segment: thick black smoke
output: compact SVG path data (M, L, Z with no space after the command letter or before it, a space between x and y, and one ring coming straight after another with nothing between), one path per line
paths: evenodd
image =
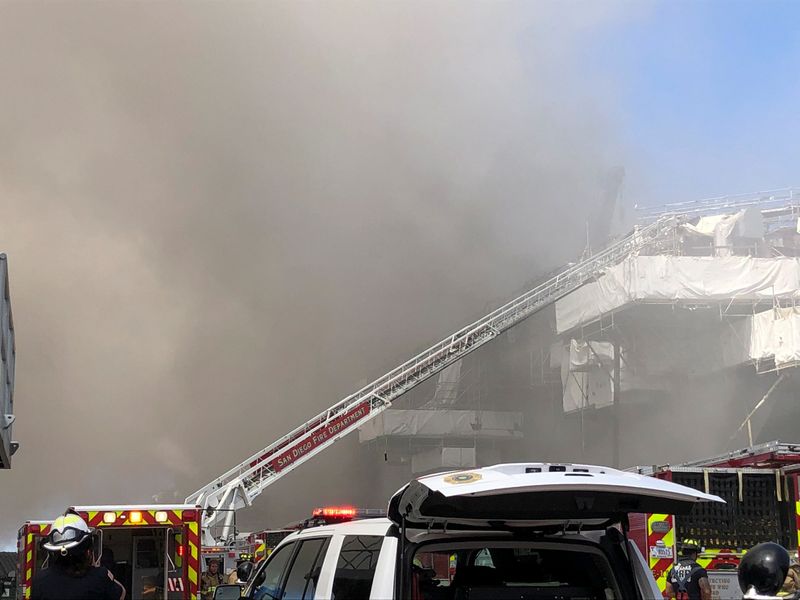
M8 544L25 518L47 518L68 504L179 499L284 432L482 312L487 299L502 298L539 273L580 252L585 241L584 221L602 198L602 173L623 161L594 71L584 66L583 41L620 17L614 5L486 2L52 3L0 2L0 248L9 254L18 346L16 438L22 443L11 472L2 472L0 541ZM362 479L351 441L279 483L264 501L272 524L285 522L315 503L345 498Z

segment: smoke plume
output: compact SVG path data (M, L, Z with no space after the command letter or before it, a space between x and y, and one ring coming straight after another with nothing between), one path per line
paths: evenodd
M24 519L50 518L69 504L179 499L288 430L479 314L489 299L502 298L538 274L580 253L586 240L584 220L601 200L603 172L624 160L601 77L581 54L584 40L623 17L614 3L350 2L274 3L3 2L0 6L0 246L8 254L17 338L16 437L22 445L10 472L3 472L0 541L9 546ZM312 505L338 500L361 501L364 461L351 439L278 483L246 520L266 526L301 518Z

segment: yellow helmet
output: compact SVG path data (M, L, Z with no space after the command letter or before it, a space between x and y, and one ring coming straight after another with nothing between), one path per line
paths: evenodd
M684 538L679 545L679 551L683 554L688 553L701 552L702 550L700 543L697 540L689 538Z

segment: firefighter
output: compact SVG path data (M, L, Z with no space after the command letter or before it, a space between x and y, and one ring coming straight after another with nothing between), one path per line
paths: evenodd
M707 571L696 562L700 552L700 544L694 540L686 539L679 546L680 558L667 574L667 578L665 594L667 598L681 600L711 600L712 594Z
M33 580L31 588L31 600L124 600L126 593L124 587L116 581L108 569L95 565L94 545L95 537L94 533L80 516L73 512L69 512L55 519L43 548L49 552L50 567L37 573Z
M247 572L249 578L249 572L252 568L252 555L248 553L240 553L237 562L236 568L230 573L227 584L239 584L246 583L247 579L242 580L240 575ZM251 567L242 569L240 568L246 563L250 563Z
M767 542L756 545L746 552L738 567L738 578L740 587L745 593L743 598L775 598L780 595L780 589L786 578L790 569L790 556L784 547L772 542ZM786 598L797 598L797 595L790 595Z
M249 580L255 566L252 561L247 560L238 565L235 573L236 577L236 584L242 586L246 585Z
M220 571L220 561L216 558L211 558L208 562L208 570L203 573L201 577L201 589L200 589L202 600L213 600L215 589L225 582L224 576Z

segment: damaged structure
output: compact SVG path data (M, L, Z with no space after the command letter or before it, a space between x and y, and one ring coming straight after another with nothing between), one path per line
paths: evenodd
M638 229L660 222L659 236L590 277L585 284L551 304L486 347L442 371L436 380L413 392L404 410L391 409L360 430L360 441L376 449L380 460L408 468L414 475L446 468L463 468L526 457L619 464L682 460L769 439L794 439L800 419L800 379L791 375L800 361L800 189L785 189L654 207L637 211Z

